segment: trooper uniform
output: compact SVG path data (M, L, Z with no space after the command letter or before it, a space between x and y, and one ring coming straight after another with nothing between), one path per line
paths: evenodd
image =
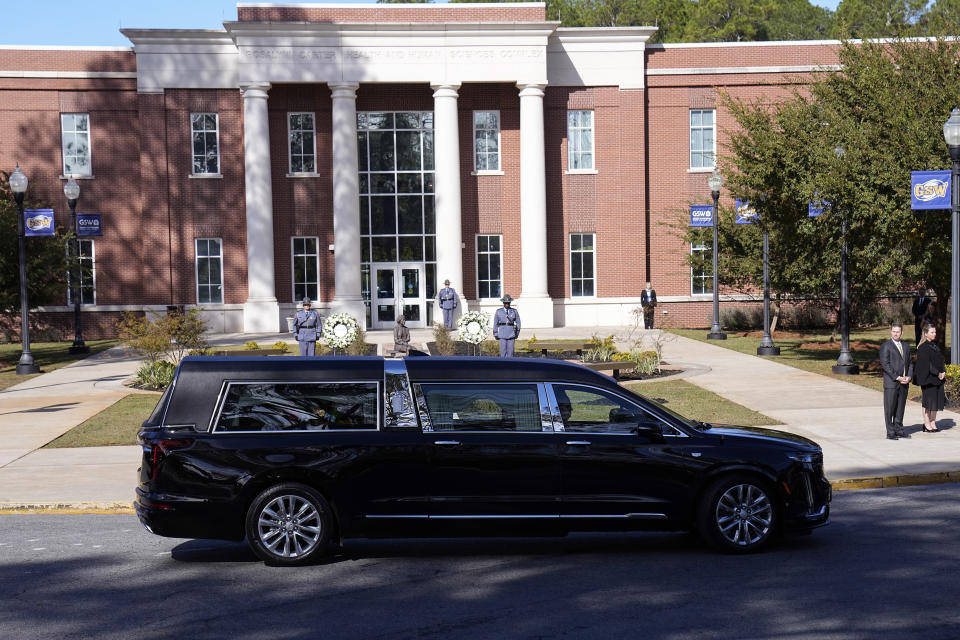
M453 311L457 306L458 303L456 291L450 287L450 281L445 279L444 283L445 287L440 290L438 295L438 299L443 315L443 324L448 329L453 329Z
M494 325L493 329L494 337L498 339L500 344L500 357L513 357L515 342L521 328L520 316L517 311L509 306L512 302L512 297L505 294L501 300L504 304L503 308L497 310L494 317Z
M301 356L311 356L315 355L315 349L321 324L321 317L317 312L311 308L311 300L308 298L304 298L302 304L304 308L296 312L294 324L294 335L299 345L300 353Z

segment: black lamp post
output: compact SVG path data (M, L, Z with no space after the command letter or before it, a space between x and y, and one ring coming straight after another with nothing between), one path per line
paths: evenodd
M39 373L39 368L35 363L30 348L27 283L26 278L24 213L23 202L28 183L28 179L18 166L8 180L13 192L18 211L17 232L18 238L21 315L21 331L22 353L16 368L16 375L26 375Z
M722 180L721 174L715 171L708 179L708 185L711 192L713 203L712 211L713 241L712 268L713 266L713 319L711 329L707 336L708 340L726 340L727 336L720 327L719 314L718 269L718 204Z
M841 211L841 226L842 245L841 252L841 286L840 309L841 339L841 350L836 364L832 368L832 373L844 375L859 375L859 367L855 365L849 347L849 312L848 289L848 254L846 218L845 212ZM834 149L838 159L842 162L846 152L841 145Z
M769 276L769 262L768 258L769 246L769 236L768 231L764 230L763 235L763 284L764 288L763 323L763 327L764 333L760 344L757 349L757 354L763 356L776 356L780 355L780 348L774 344L770 332L770 299Z
M958 238L960 238L960 108L955 107L943 128L944 138L948 146L952 163L951 196L952 222L951 294L951 305L950 309L951 323L951 363L956 364L960 363L960 254L958 254Z
M79 229L77 220L76 207L80 193L80 186L71 176L64 187L64 193L67 199L71 214L71 222L74 232L74 237L71 243L73 260L71 266L70 288L74 311L75 337L73 343L69 349L69 353L74 354L88 353L89 349L84 342L82 332L81 300L82 290L80 283L81 272L79 268L80 249L79 234Z

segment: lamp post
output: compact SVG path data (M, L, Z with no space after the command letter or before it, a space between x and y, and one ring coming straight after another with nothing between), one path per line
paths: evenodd
M726 340L727 336L721 329L719 319L718 267L718 204L722 180L722 176L715 170L708 180L708 185L711 192L713 204L712 210L713 242L712 262L713 272L713 319L711 329L707 336L708 340Z
M69 349L69 353L74 354L88 353L89 349L85 344L82 333L81 301L82 291L80 284L81 272L79 268L80 249L79 234L79 229L77 220L76 207L80 193L80 186L71 175L64 188L64 193L67 199L71 214L71 225L74 231L74 238L70 244L73 261L71 265L70 289L74 310L74 317L75 335L73 343Z
M948 146L952 164L951 190L952 230L951 284L951 305L950 309L951 321L951 344L950 361L954 364L960 363L960 264L958 252L958 238L960 238L960 108L955 107L943 127L944 138Z
M27 283L26 278L24 213L23 202L28 183L28 179L18 165L9 178L9 183L14 195L18 213L17 225L21 312L21 331L22 353L16 368L16 375L25 375L39 373L39 368L35 363L30 348Z
M841 257L841 286L840 309L841 339L841 350L836 364L832 368L832 373L844 375L859 375L859 367L855 365L849 347L849 312L848 289L848 255L846 219L845 211L841 211L841 234L842 238ZM837 146L834 150L838 160L842 162L846 153L842 146Z
M760 344L757 349L757 354L763 356L776 356L780 355L780 348L774 344L770 332L770 299L769 276L769 261L768 257L769 247L769 235L766 228L763 233L763 284L764 288L763 323L763 327L764 333Z

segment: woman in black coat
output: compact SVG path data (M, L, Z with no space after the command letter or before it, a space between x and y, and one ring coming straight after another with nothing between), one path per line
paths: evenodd
M930 324L923 326L923 336L917 348L917 358L915 368L915 380L922 390L922 400L924 427L924 432L937 432L936 421L937 412L944 409L945 403L944 383L945 375L945 365L944 358L936 343L936 327Z

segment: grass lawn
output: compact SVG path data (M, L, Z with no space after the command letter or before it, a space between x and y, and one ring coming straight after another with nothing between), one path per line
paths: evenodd
M46 448L84 447L118 445L136 445L136 435L141 423L152 413L161 393L136 393L125 397L48 444Z
M728 400L714 393L682 380L668 380L659 382L623 383L626 388L660 403L680 414L691 419L720 424L733 424L747 426L775 425L783 424L775 419Z
M91 353L74 355L68 352L72 342L43 342L31 344L31 352L35 362L43 373L49 372L119 344L119 340L113 339L107 340L86 340L85 344L89 347ZM0 344L0 390L5 389L36 376L34 375L16 375L16 366L21 356L22 348L20 343Z
M840 352L840 340L830 344L831 331L827 330L808 331L803 333L777 332L773 335L774 343L781 348L781 356L768 356L771 360L811 372L858 384L882 392L882 373L877 359L880 344L890 336L889 326L876 328L850 330L851 355L861 371L859 375L834 375L830 369L836 362ZM707 329L671 329L672 333L755 356L762 337L762 331L728 331L726 341L707 341ZM904 326L904 338L912 344L914 338L912 325ZM919 396L919 388L911 386L910 397ZM949 325L947 325L947 336L949 340ZM947 343L947 354L950 347Z

